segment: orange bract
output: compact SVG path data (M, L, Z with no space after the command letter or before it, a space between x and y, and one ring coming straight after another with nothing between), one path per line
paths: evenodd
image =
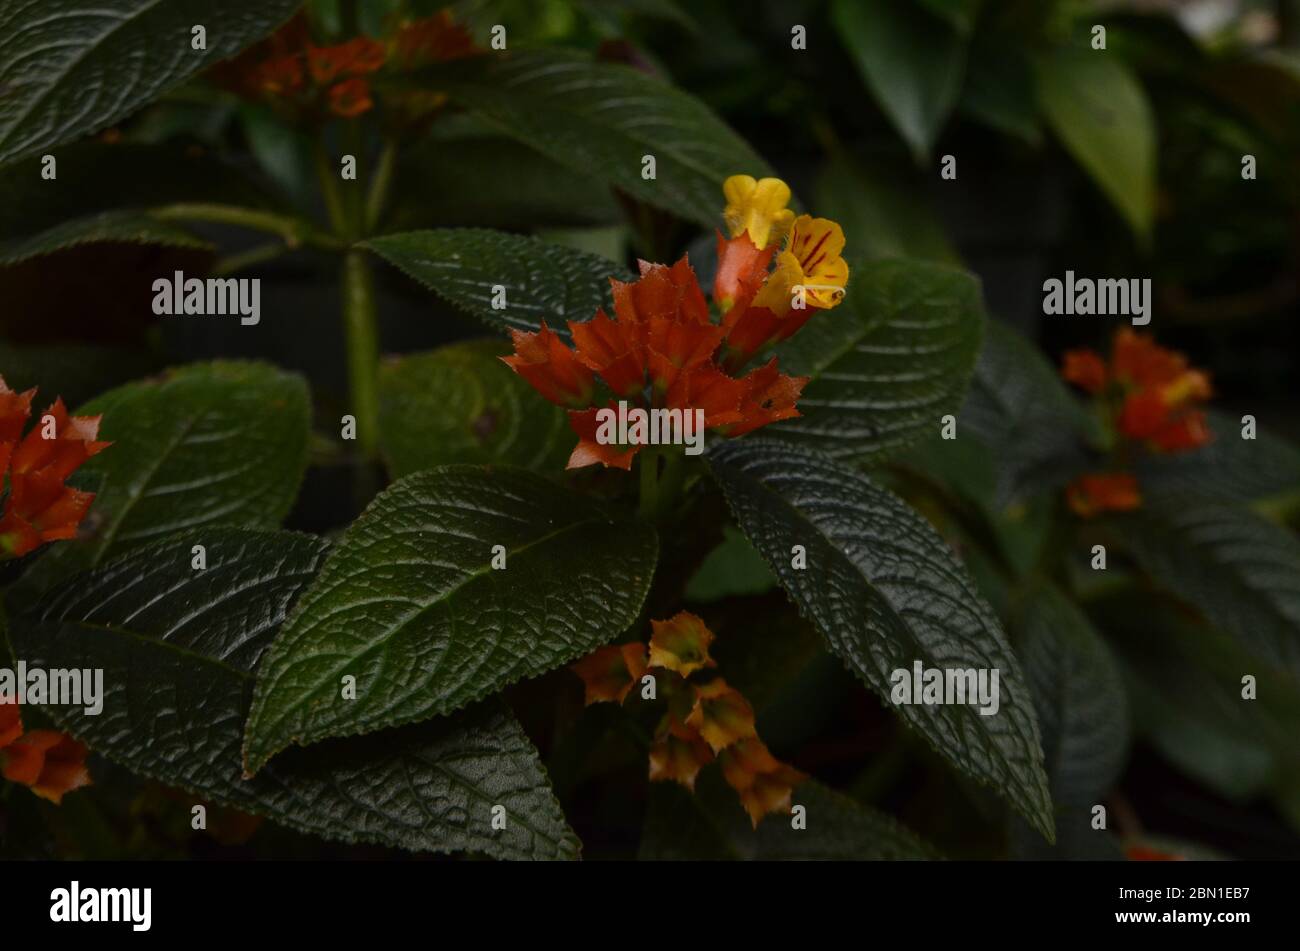
M1136 478L1129 473L1086 474L1073 482L1067 489L1067 499L1072 511L1081 516L1088 517L1108 511L1128 511L1140 507L1141 499Z
M85 746L68 735L48 730L23 731L17 703L0 702L0 776L9 781L30 787L36 795L58 804L66 793L90 784L90 778L85 763L87 751Z

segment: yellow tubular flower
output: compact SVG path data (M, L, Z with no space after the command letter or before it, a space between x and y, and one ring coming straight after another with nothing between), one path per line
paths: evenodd
M816 309L829 309L839 304L844 296L850 270L841 255L846 242L840 225L831 220L803 215L794 221L787 247L776 257L776 265L766 284L755 298L755 305L768 308L779 315L791 310L794 288L802 286L805 306Z
M782 180L775 178L756 179L747 175L730 176L724 183L723 190L727 202L724 212L724 219L733 239L746 232L757 248L762 249L780 241L789 229L794 218L793 212L786 207L791 199L791 190Z

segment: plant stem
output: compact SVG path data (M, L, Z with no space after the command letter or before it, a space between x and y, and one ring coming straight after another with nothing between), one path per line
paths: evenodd
M317 174L330 224L335 234L342 237L348 234L348 224L340 191L336 170L331 166L330 159L323 146L316 148L315 163Z
M376 170L367 196L364 219L364 230L366 234L371 234L378 224L387 203L398 151L396 140L387 139L379 156Z
M160 220L204 221L231 225L278 235L287 247L292 249L307 245L337 249L342 245L336 238L318 231L307 222L298 218L239 206L210 203L178 203L151 209L147 214Z
M376 307L370 262L364 251L355 250L345 253L342 266L343 306L351 409L357 423L357 444L362 457L372 459L377 452L378 408L377 377L379 354Z
M236 273L248 267L278 258L286 252L287 246L279 242L273 242L263 244L220 258L215 262L211 271L211 276L224 276Z

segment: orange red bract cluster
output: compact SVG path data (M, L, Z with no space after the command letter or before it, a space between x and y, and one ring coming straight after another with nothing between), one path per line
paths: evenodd
M656 698L666 701L667 708L656 729L648 757L650 781L677 781L693 792L699 771L717 758L726 781L735 789L754 826L769 812L790 812L793 789L807 777L797 770L776 760L756 734L754 711L744 696L719 677L695 684L691 676L716 666L708 651L715 636L698 616L682 611L669 620L652 621L653 634L648 645L638 642L602 647L570 667L584 682L586 703L623 702L647 670L656 670Z
M49 541L73 538L95 495L66 486L66 480L81 464L111 444L97 441L100 417L71 417L59 398L23 438L35 389L20 393L12 391L0 377L0 477L8 475L8 490L0 523L0 558L20 557Z
M796 402L807 379L780 374L775 358L741 376L741 371L760 351L790 337L818 310L833 308L843 297L849 270L843 259L844 237L838 224L804 215L796 218L786 206L791 192L781 180L733 176L724 185L730 239L718 234L719 260L713 290L714 316L686 256L670 266L640 262L640 279L629 283L611 279L614 318L600 308L591 320L568 323L572 348L544 323L538 332L512 331L515 353L502 359L548 400L569 409L570 425L580 439L569 460L569 469L595 464L627 469L643 444L598 440L598 418L622 399L642 409L701 412L705 428L733 438L773 422L798 416Z
M214 67L212 75L218 83L247 98L268 100L309 111L325 111L348 119L368 112L374 105L370 76L388 65L402 71L474 54L477 50L467 29L454 22L448 9L432 16L399 24L390 36L383 41L360 35L337 45L319 46L313 44L307 18L301 12L270 37L233 58ZM443 98L417 93L422 105L439 106Z
M1063 357L1062 374L1065 379L1098 398L1102 410L1117 436L1129 445L1140 446L1154 453L1172 453L1197 448L1211 439L1202 405L1213 393L1207 373L1189 366L1185 355L1159 346L1150 336L1123 327L1115 336L1109 360L1091 349L1070 350ZM1089 516L1103 512L1131 510L1141 506L1141 497L1136 478L1126 471L1084 475L1066 489L1070 506L1078 515Z
M56 804L70 791L89 785L91 781L85 762L87 751L85 746L68 735L50 730L23 731L18 704L0 700L0 773L6 780L28 786L35 794Z

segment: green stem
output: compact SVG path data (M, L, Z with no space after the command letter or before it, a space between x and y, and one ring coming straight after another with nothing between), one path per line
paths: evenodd
M330 224L336 235L343 236L348 234L348 224L339 185L340 181L336 169L331 166L330 159L323 146L317 148L315 154L315 167Z
M384 211L391 186L398 151L396 140L390 139L385 142L379 158L377 166L366 201L364 222L366 235L372 233L377 226Z
M235 253L218 259L214 264L211 272L212 276L224 276L238 272L252 266L276 259L282 255L288 250L286 246L278 242L272 242L253 247L242 252Z
M160 220L202 221L227 224L278 235L287 247L291 249L306 245L337 249L342 246L338 240L317 230L304 220L289 216L238 206L210 203L178 203L151 209L147 214Z
M377 313L370 262L364 251L354 250L346 253L343 260L342 273L344 320L351 408L357 422L357 443L360 454L369 460L376 455L378 440L378 377L379 345L377 327Z

